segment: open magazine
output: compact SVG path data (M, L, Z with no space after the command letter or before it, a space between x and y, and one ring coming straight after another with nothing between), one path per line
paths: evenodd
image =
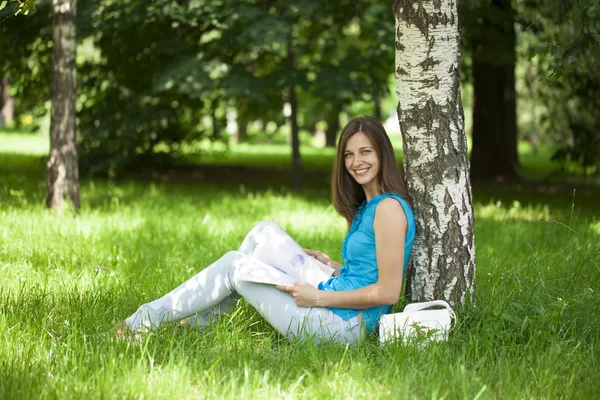
M317 288L319 283L328 279L333 274L334 269L322 263L306 253L298 243L278 225L274 224L277 231L275 235L269 235L269 241L259 242L251 255L256 258L256 262L248 265L240 271L239 278L246 281L278 285L286 285L293 286L295 281L309 283Z

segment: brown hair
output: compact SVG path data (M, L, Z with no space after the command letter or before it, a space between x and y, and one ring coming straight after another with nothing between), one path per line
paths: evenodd
M354 180L345 168L344 154L347 142L355 133L362 132L367 136L372 144L380 162L380 167L377 178L381 193L394 192L402 197L410 203L410 199L402 177L399 171L391 142L382 124L375 118L368 116L362 116L353 119L343 128L338 143L332 178L332 196L333 204L337 212L347 220L349 228L359 207L366 197L362 186Z

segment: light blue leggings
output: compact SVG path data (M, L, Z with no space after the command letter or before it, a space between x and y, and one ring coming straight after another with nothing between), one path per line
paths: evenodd
M231 251L172 291L158 299L140 306L136 312L126 319L126 323L131 331L138 332L156 328L163 324L186 319L191 326L204 326L215 321L220 315L229 311L241 296L251 305L280 333L292 341L313 337L318 341L329 340L342 343L355 343L364 335L364 330L356 317L346 321L327 308L318 307L308 308L297 306L292 296L277 289L272 285L249 282L238 278L239 271L250 265L256 266L256 259L264 260L268 259L268 254L261 255L268 247L256 245L260 243L278 243L283 232L277 224L266 221L258 224L249 232L238 251Z

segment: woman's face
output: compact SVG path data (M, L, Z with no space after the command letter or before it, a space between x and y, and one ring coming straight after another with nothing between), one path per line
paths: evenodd
M372 144L367 135L362 132L357 132L348 139L344 151L344 157L345 167L349 174L361 185L366 188L369 187L375 188L380 167L380 163L379 158Z

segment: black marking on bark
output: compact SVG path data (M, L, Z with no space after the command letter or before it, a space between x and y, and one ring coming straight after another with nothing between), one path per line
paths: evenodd
M428 26L428 15L422 4L422 0L394 0L393 5L395 15L399 16L401 20L405 22L409 25L415 25L425 37L429 37ZM417 9L413 8L414 3L417 3Z
M455 23L455 16L453 12L451 12L450 21L451 26L453 26Z
M435 9L439 11L441 8L441 4L442 4L441 0L434 0L433 3Z
M402 67L398 67L396 71L396 74L399 75L404 76L408 75L408 72L404 69Z
M432 57L427 57L424 61L418 64L419 65L423 68L423 71L426 71L438 64L439 64L439 61L434 61Z
M396 29L396 50L401 51L399 52L404 52L405 48L405 46L401 43L401 39L403 35L399 27L397 28Z
M445 190L444 202L445 206L444 209L444 213L447 214L450 207L454 204L451 196L447 187Z
M428 46L428 51L427 55L429 56L430 53L434 46L436 42L436 40L434 36L433 36L429 39Z
M448 15L445 13L444 12L441 16L441 22L443 25L447 25L449 20Z
M464 240L460 224L460 217L456 208L452 208L450 215L442 241L442 254L453 254L452 261L460 265L448 265L444 259L443 268L439 269L444 272L445 277L444 282L451 282L453 277L460 277L464 271L464 263L469 259L464 257L464 253L465 247L463 246ZM444 296L448 300L457 300L456 295L458 287L458 281L452 289L449 296ZM443 292L442 291L437 294L442 296Z
M432 36L429 40L428 43L428 49L426 55L426 59L431 58L431 51L433 48L435 44L435 37Z
M437 14L436 13L432 13L430 16L430 25L434 26L433 27L433 28L437 28L438 22L439 24L439 19Z

